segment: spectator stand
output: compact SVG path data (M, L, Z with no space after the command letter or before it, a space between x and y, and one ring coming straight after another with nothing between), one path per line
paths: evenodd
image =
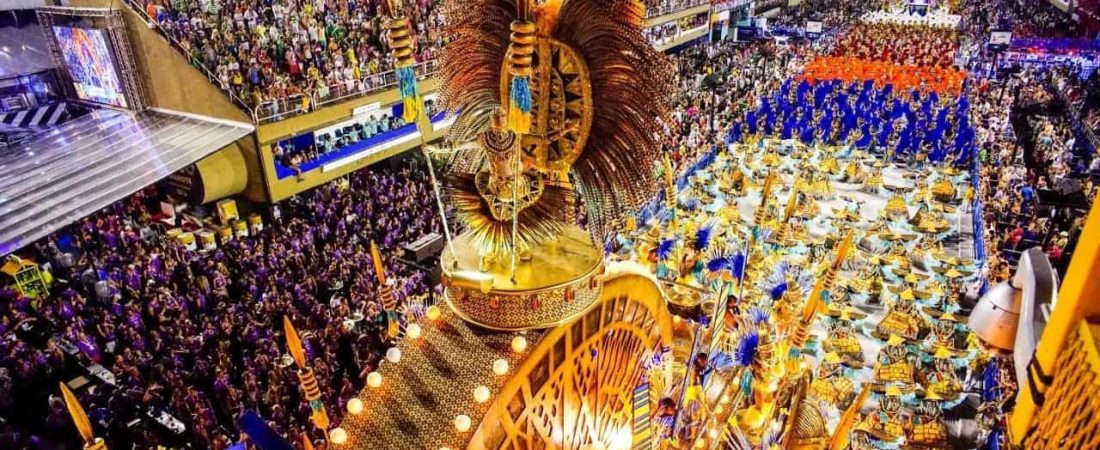
M1063 105L1064 117L1067 121L1075 138L1075 143L1072 149L1074 156L1081 159L1085 162L1084 166L1087 167L1092 158L1097 157L1097 151L1100 146L1100 142L1092 131L1084 126L1082 119L1082 107L1068 97L1066 91L1058 88L1058 82L1060 78L1063 83L1067 81L1062 74L1055 71L1043 83L1044 87Z
M647 23L652 24L659 23L674 19L661 17L668 15L710 4L710 0L645 0L644 3L646 10Z
M253 122L259 124L269 123L306 113L320 107L380 92L395 87L397 83L395 70L384 67L377 73L373 73L374 69L362 68L362 75L357 71L351 76L351 58L347 64L344 77L331 77L341 66L325 68L328 73L321 73L306 77L305 60L299 76L304 79L290 79L293 74L276 64L273 73L269 73L271 65L264 67L262 86L255 81L241 80L246 68L234 69L229 75L220 70L225 55L215 53L205 56L202 51L209 51L209 43L201 47L198 42L190 43L187 29L178 30L179 24L202 23L204 15L219 15L218 6L206 5L202 8L183 2L162 5L149 0L125 0L126 4L171 45L183 54L190 64L202 72L212 84L221 88L237 106L250 114ZM436 65L431 56L438 42L428 42L419 56L426 59L415 66L418 79L426 79L434 73ZM370 47L359 55L364 62L379 59L370 53L385 51L373 40L360 40L361 49ZM290 81L291 93L270 92L273 83ZM417 35L422 41L437 31L429 27ZM242 86L250 86L254 89L252 98L243 91ZM341 30L356 24L327 24ZM317 59L318 67L324 60L331 67L332 59ZM258 68L255 58L253 53L252 69ZM219 64L217 72L223 76L216 75L214 62ZM435 2L427 3L429 10ZM326 28L321 34L330 33ZM335 59L344 58L340 53ZM263 87L264 93L257 94Z
M1014 65L1048 68L1062 66L1072 66L1077 68L1077 76L1081 79L1086 79L1100 67L1100 41L1081 39L1053 38L1018 38L1012 40L1010 46L1003 56L1002 67Z
M362 81L361 88L348 87L347 83L336 83L325 85L306 93L296 94L281 98L268 100L260 103L251 109L251 113L257 123L262 124L274 122L306 113L318 108L358 98L396 88L397 84L397 78L395 69L386 72L365 76ZM423 81L433 76L437 68L437 61L430 60L415 64L415 68L418 80Z
M162 37L183 56L187 59L189 63L203 74L212 85L219 86L223 85L213 73L192 55L188 47L175 38L163 28L156 19L148 15L146 9L135 0L123 0L130 7L133 13L138 14L147 24L151 28L157 30ZM223 87L222 90L229 97L232 102L245 111L251 112L252 109L246 101L230 89ZM258 123L254 114L252 117L254 123Z
M358 123L332 130L333 136L325 131L317 131L304 134L282 141L280 145L296 148L316 148L323 145L323 141L334 138L339 140L342 135L357 134L354 142L336 146L326 151L318 150L316 157L295 165L279 159L275 161L277 177L281 179L319 168L330 168L334 166L343 165L382 152L399 144L418 138L419 134L415 124L405 124L385 132L378 133L368 137L360 133L362 126ZM444 126L447 120L445 112L439 112L429 117L434 128ZM401 113L397 112L394 117L399 117Z

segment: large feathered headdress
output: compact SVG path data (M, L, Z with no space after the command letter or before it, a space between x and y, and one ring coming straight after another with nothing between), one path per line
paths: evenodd
M523 81L519 92L547 96L546 84L561 82L562 90L587 98L583 101L538 109L540 98L526 98L528 111L535 104L530 120L548 122L546 110L564 108L564 116L579 136L575 156L562 165L549 168L524 164L562 182L559 171L568 171L588 210L588 228L600 241L613 223L634 212L656 192L651 165L659 152L664 120L674 91L673 67L669 59L654 48L641 33L645 17L644 8L638 0L551 0L535 7L527 0L446 0L445 5L448 44L444 47L440 72L442 84L441 96L446 109L459 114L450 130L452 141L470 141L488 129L494 112L508 107L510 124L517 102L517 81ZM529 93L526 80L514 79L515 46L509 47L518 22L533 22L539 40L532 61L537 66L550 58L546 41L568 48L584 65L583 76L569 78L534 69ZM484 208L459 208L466 221L493 227L494 218L484 216ZM548 227L531 224L543 220L568 220L571 214L548 218L527 214L528 229L545 231ZM451 194L470 194L468 182L448 185ZM578 108L592 109L584 114L585 120L569 121ZM559 136L542 136L536 138L553 139ZM539 158L526 153L523 158Z

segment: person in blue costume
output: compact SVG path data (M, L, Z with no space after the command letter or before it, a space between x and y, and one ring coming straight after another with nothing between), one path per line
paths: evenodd
M740 122L735 122L732 126L724 141L728 145L741 141L743 136L743 124Z
M824 113L818 122L817 129L823 140L832 143L834 139L833 128L833 109L829 107Z
M800 140L807 145L811 145L815 142L816 136L816 127L812 125L812 121L804 121L803 124L798 126L799 131L800 129L799 138Z

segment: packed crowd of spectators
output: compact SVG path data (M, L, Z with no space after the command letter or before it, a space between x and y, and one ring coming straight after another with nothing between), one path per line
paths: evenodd
M1048 1L1006 0L1010 5L1016 20L1012 26L1013 36L1017 38L1036 37L1047 37L1074 38L1083 37L1084 30L1072 14L1063 11Z
M675 40L686 34L706 25L710 18L709 14L701 14L668 22L644 29L643 33L652 44L656 45L661 45Z
M330 1L286 0L259 1L253 0L204 1L199 0L144 0L146 13L166 35L180 44L193 62L204 67L217 78L223 89L230 90L249 105L257 105L269 100L289 98L304 93L302 106L307 110L310 94L319 93L321 97L367 91L384 83L377 75L393 69L382 27L384 19L380 1L335 0ZM405 3L405 13L415 25L417 61L433 60L443 44L442 26L443 18L439 0L418 0Z
M955 53L958 48L957 31L930 27L919 27L891 24L874 24L862 23L855 26L839 40L834 52L834 56L847 56L898 64L940 67L951 67L955 61Z
M807 58L816 52L815 48L823 42L795 41L788 45L781 45L772 40L759 40L747 43L719 43L698 45L685 50L676 56L679 73L680 92L674 101L673 120L667 131L669 137L664 149L678 171L726 140L735 126L744 121L747 111L757 108L765 95L778 89L781 80L800 69Z
M963 17L962 31L976 41L987 38L991 30L1011 30L1014 38L1088 38L1087 31L1077 21L1072 14L1060 10L1048 1L1008 0L962 0L958 13Z
M711 0L643 0L647 17L655 17L695 7L702 5L709 4Z
M139 411L162 407L186 425L186 441L196 448L223 449L238 438L237 420L244 409L256 409L276 431L300 443L299 434L322 437L309 422L309 405L302 399L295 372L288 359L282 329L282 316L290 317L303 339L307 357L322 387L322 397L334 422L338 424L348 399L355 396L391 341L385 333L386 317L377 297L378 281L371 270L370 240L380 244L388 277L395 281L397 301L411 308L424 304L433 287L427 285L426 274L398 261L399 247L441 227L425 174L408 168L400 170L367 170L352 175L347 183L334 182L293 198L273 209L264 229L209 251L188 251L152 227L147 206L154 193L145 191L87 218L36 245L39 261L57 261L61 239L69 241L77 260L71 272L55 271L60 283L32 309L30 301L7 289L0 294L0 413L7 421L30 412L32 404L47 402L19 390L36 386L54 393L66 360L62 343L76 347L75 360L85 366L102 365L117 377L118 390L79 394L100 431L108 429L110 448L153 448L152 437L123 425ZM0 436L1 448L48 448L62 436L75 436L63 404L52 395L48 413L44 427L30 434L8 426ZM28 341L15 324L46 323L54 334L45 342ZM80 282L82 276L107 280L105 291ZM18 398L34 400L13 406L14 392L23 392Z
M799 27L805 26L806 22L810 20L821 20L825 28L834 28L840 25L854 22L863 13L872 9L881 2L874 0L858 0L847 2L839 2L824 0L804 0L797 5L784 7L783 14L770 20L771 23L782 26Z
M980 168L986 245L989 255L988 269L991 282L1003 281L1009 278L1020 253L1032 247L1041 247L1055 268L1063 273L1082 230L1088 205L1095 199L1096 191L1089 178L1080 176L1090 171L1100 172L1100 158L1075 152L1076 139L1064 116L1049 114L1065 112L1058 108L1042 107L1056 101L1042 81L1049 73L1030 70L1006 81L983 80L975 89L975 114L984 118L978 134L983 145ZM1079 186L1084 203L1074 200L1075 195L1062 191L1067 186ZM1009 111L1022 116L1019 120L1012 121ZM1043 196L1042 192L1059 192L1056 196ZM1004 91L1019 93L1015 95L1003 95Z

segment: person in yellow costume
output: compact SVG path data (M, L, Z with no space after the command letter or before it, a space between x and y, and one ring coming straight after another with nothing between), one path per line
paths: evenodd
M822 343L823 350L827 352L833 352L850 360L855 361L862 362L864 358L862 347L859 341L853 333L850 314L847 310L842 310L838 319L833 320L830 326L826 337Z
M915 449L943 449L948 447L948 433L947 426L943 418L943 412L940 405L941 397L933 391L929 391L925 396L915 415L912 419L911 430L907 440L908 448Z
M855 391L852 380L844 375L840 356L831 352L825 355L820 364L810 385L809 396L825 402L841 410L846 409L854 399Z
M932 326L927 340L929 345L936 347L942 346L951 349L957 348L956 342L957 328L957 320L955 316L949 312L941 315L936 323Z
M901 390L896 386L889 386L886 391L876 410L866 416L854 431L867 433L875 440L889 444L899 445L905 441L906 435L906 425L911 422L906 418L902 408Z
M927 393L934 393L942 398L953 400L957 398L962 390L962 384L955 369L954 359L954 354L944 347L940 347L933 356L934 360L933 365L933 372L926 374L927 388Z
M914 366L911 353L904 345L904 340L896 335L891 335L885 346L881 349L874 367L872 376L873 380L881 384L896 383L903 383L910 386L914 381Z

